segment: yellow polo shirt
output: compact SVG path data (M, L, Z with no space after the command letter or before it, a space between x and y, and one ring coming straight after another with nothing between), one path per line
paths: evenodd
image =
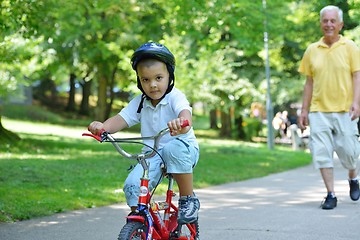
M306 50L299 66L299 72L307 76L311 76L313 79L313 93L310 108L310 112L314 112L318 111L323 112L348 112L353 99L353 86L352 73L360 70L360 50L353 41L347 39L340 35L340 39L330 47L323 43L323 37L317 42L310 44Z

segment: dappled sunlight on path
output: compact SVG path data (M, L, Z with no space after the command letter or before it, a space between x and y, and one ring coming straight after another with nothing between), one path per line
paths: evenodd
M5 128L16 133L25 133L43 135L53 135L66 137L77 138L82 138L82 133L87 133L87 126L81 127L73 127L67 126L55 125L44 123L34 123L25 121L11 120L2 117L2 122ZM139 134L130 133L125 131L121 133L121 137L130 137L139 136ZM120 137L119 132L113 136Z

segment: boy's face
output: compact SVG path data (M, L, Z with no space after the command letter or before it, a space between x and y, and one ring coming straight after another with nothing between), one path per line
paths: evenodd
M155 106L159 103L161 98L165 95L169 84L169 73L165 63L153 59L149 59L140 62L137 66L137 73L142 87L146 95L150 98L153 105Z

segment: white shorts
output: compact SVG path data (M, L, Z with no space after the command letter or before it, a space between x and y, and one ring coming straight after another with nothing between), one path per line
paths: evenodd
M357 123L358 119L352 121L348 113L334 113L313 112L309 113L310 133L310 138L309 147L312 154L313 161L315 168L333 168L333 154L336 153L340 160L343 167L347 169L356 169L359 155L360 153L360 144L358 138L358 130Z

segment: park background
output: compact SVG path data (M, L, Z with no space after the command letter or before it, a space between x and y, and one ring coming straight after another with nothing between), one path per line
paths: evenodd
M264 143L258 143L267 139L267 90L270 89L273 112L287 110L292 117L296 116L302 94L304 79L297 71L300 59L308 44L320 39L319 10L330 3L343 9L345 23L342 34L360 44L360 1L286 1L281 0L261 1L214 1L157 0L152 1L120 0L95 1L15 0L2 0L0 20L0 99L0 221L14 221L87 207L101 206L124 200L121 185L127 174L126 169L130 163L120 160L111 147L84 140L80 136L92 119L103 120L119 111L138 92L135 75L130 64L130 58L134 50L146 41L155 41L166 45L176 56L175 85L186 94L194 108L194 127L201 146L201 159L195 171L194 187L201 187L262 176L304 165L311 161L307 151L292 151L290 147L278 144L275 149L268 149ZM270 83L266 75L267 53L269 57ZM267 35L268 53L265 48L265 31ZM128 134L136 133L139 127L129 130Z

